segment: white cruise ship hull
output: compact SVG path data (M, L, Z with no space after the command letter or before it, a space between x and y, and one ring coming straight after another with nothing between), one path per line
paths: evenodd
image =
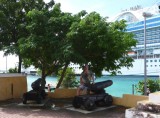
M125 67L124 67L120 69L121 73L122 74L116 74L119 75L144 75L144 59L135 59L133 63L133 67L131 67L128 69ZM151 59L147 59L146 68L147 72L146 70L147 76L160 76L160 58L149 58ZM104 75L108 75L111 74L105 71L103 71L102 74Z

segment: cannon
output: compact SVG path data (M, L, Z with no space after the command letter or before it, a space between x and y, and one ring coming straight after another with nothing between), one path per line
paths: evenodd
M39 78L31 84L31 86L33 90L30 91L23 94L23 104L26 104L28 100L33 100L37 102L39 105L42 101L43 100L44 100L47 94L46 93L44 89L42 89L41 84L42 79L40 78Z
M98 82L94 84L92 84L86 85L87 89L87 91L90 91L88 92L87 93L89 94L83 95L75 96L72 102L73 107L76 108L80 108L82 105L86 110L90 111L94 109L98 106L111 106L113 102L113 100L112 96L105 92L104 88L111 86L113 84L112 80L105 80L107 81ZM92 92L91 94L89 93L91 92Z

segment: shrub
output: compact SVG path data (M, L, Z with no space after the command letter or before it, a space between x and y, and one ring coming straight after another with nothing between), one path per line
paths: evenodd
M15 67L16 68L11 68L7 71L10 73L17 73L18 71L19 70Z
M158 79L155 80L151 79L147 79L146 84L147 84L147 88L149 88L150 93L152 93L160 90L160 80ZM137 85L135 85L136 92L141 93L143 96L144 94L144 81L139 81Z
M68 88L73 88L77 87L79 82L78 82L76 78L75 73L72 68L67 68L64 78L61 84L61 87ZM59 70L58 73L58 81L60 79L62 72L62 70Z
M39 69L37 71L37 75L41 76L42 71Z

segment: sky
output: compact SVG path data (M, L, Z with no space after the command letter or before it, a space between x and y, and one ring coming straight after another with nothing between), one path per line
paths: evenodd
M139 5L143 7L148 7L160 2L160 0L53 0L57 3L61 3L61 10L65 12L69 12L75 14L81 11L81 10L85 10L89 13L93 11L95 11L99 13L102 17L109 17L109 18L113 17L119 13L123 10L126 9L130 9L128 8L133 7ZM49 2L51 0L44 0L45 2Z

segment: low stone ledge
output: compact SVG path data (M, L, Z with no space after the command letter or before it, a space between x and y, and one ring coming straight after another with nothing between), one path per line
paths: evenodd
M156 113L160 113L160 104L156 104L152 102L148 101L140 101L139 103L138 101L137 108L136 106L137 110L149 111L150 112Z
M125 118L160 118L160 114L158 113L149 112L140 110L138 110L135 108L129 108L131 109L126 109L125 114Z

